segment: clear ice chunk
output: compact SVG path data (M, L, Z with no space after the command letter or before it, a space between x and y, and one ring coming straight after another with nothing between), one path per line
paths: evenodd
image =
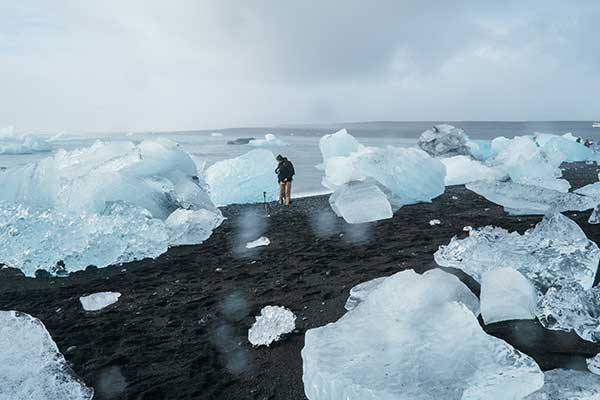
M329 201L332 208L336 215L343 217L346 222L352 224L356 224L369 222L391 218L393 214L390 203L385 195L376 185L363 182L351 182L338 189L330 196Z
M253 241L246 243L245 247L248 249L264 246L268 246L270 244L270 240L266 237L263 236Z
M92 389L87 387L72 371L50 335L41 321L26 314L13 311L0 311L0 399L13 400L91 400L94 393Z
M348 133L346 129L342 129L332 134L323 135L319 142L319 146L324 162L331 158L338 157L346 157L353 153L363 149L363 147L353 136Z
M470 231L469 236L463 239L452 238L448 245L440 247L433 256L439 266L459 268L479 282L484 273L499 267L511 267L518 271L531 281L541 291L564 282L578 282L585 288L591 288L593 283L600 258L600 250L596 244L588 239L585 234L577 224L562 214L558 213L543 218L536 226L521 235L517 232L510 232L499 227L487 226Z
M81 296L79 300L82 306L85 311L98 311L104 308L117 302L121 295L121 293L117 292L98 292L85 296Z
M471 151L468 143L469 139L464 131L451 125L441 124L423 132L418 139L418 146L429 154L434 157L450 157L458 155L471 155Z
M261 310L261 314L257 316L254 323L248 332L248 341L254 346L269 346L272 342L280 340L282 336L295 330L295 323L296 317L293 312L284 307L278 306L266 306Z
M522 398L543 386L543 375L535 362L503 341L488 335L482 330L473 311L478 303L476 296L454 276L436 269L420 275L411 270L392 275L371 290L365 298L336 322L306 332L305 345L302 351L305 395L311 400L408 399L413 400Z
M220 212L214 212L206 209L194 210L183 209L181 208L174 211L165 221L165 225L168 231L170 246L199 244L202 243L210 237L214 229L220 225L225 220Z
M467 156L460 155L452 157L439 159L446 167L445 185L461 185L472 182L482 180L495 180L502 177L502 173L499 171Z
M486 271L482 276L481 281L481 291L480 295L481 313L483 319L486 324L509 320L536 319L537 302L538 296L534 287L522 274L510 267L500 267L495 269Z
M559 369L555 369L544 373L544 386L539 390L525 398L527 400L596 400L600 399L600 377L589 372L572 370Z

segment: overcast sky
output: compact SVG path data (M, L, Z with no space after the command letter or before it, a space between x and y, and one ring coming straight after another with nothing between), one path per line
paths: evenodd
M18 131L109 131L176 130L296 123L382 120L600 120L600 1L416 1L312 0L233 1L139 0L65 1L0 0L0 126L14 125Z

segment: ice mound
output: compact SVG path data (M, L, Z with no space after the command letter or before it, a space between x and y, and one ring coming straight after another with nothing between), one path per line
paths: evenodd
M536 319L537 295L536 291L533 286L522 274L510 267L500 267L495 269L487 271L482 275L480 300L481 304L481 314L486 324L508 320L532 319Z
M274 134L266 133L264 139L254 139L249 142L249 145L258 147L277 146L282 146L286 145L286 143L275 135Z
M351 182L338 189L330 196L329 201L332 209L338 216L343 217L346 222L352 224L356 224L369 222L391 218L393 214L390 204L386 196L376 185L363 182Z
M585 196L572 192L564 193L554 190L538 186L509 182L487 181L472 182L467 184L466 188L484 197L488 200L496 204L503 206L506 212L513 215L544 214L555 212L574 211L583 211L594 208L598 204L599 200L595 197Z
M77 400L91 400L94 394L93 390L85 386L73 373L58 348L41 321L26 314L13 311L0 311L0 399L13 400L56 400L60 399Z
M201 244L210 237L214 228L218 226L225 220L221 213L205 209L195 210L189 210L180 208L171 213L165 221L166 228L169 236L169 242L170 246L183 245Z
M480 180L496 180L503 176L501 172L467 156L460 155L448 158L444 158L440 160L446 167L445 185L460 185Z
M346 157L351 154L360 150L364 147L351 135L344 128L332 134L323 135L319 142L319 147L324 161L336 157Z
M589 371L597 375L600 375L600 354L598 354L594 357L586 360L587 365Z
M600 287L590 288L586 289L576 282L565 282L562 286L550 287L546 293L540 301L538 317L541 323L549 329L568 331L574 330L582 339L594 342L600 342Z
M12 127L0 129L0 154L29 154L39 152L51 151L51 145L45 140L36 136L16 134Z
M484 333L472 311L478 306L477 298L456 277L438 270L431 270L420 276L413 271L404 271L387 278L369 293L363 301L336 322L305 332L305 346L302 351L305 395L311 400L419 399L472 399L521 398L540 388L543 383L543 374L533 360L502 341Z
M117 302L121 295L121 293L117 292L99 292L89 295L80 297L80 302L82 306L85 311L98 311L104 308Z
M379 285L388 277L379 277L362 283L355 286L350 290L349 297L346 302L344 307L348 311L350 311L356 307L360 303L374 290L379 287Z
M210 195L213 202L218 206L232 204L257 203L264 201L263 193L266 192L266 201L275 201L278 197L278 188L276 176L274 172L277 166L273 153L265 149L256 149L236 158L219 161L209 167L206 171L206 180L210 189Z
M262 346L260 345L270 346L271 342L278 341L284 335L294 330L296 317L291 311L283 307L277 306L265 306L261 311L261 315L256 317L255 322L248 332L248 341L254 346Z
M570 139L569 137L550 134L544 134L538 133L534 135L535 140L544 151L549 159L558 163L583 161L597 159L592 149L587 147L582 143L578 143Z
M591 373L582 371L559 369L544 372L544 386L539 390L525 398L527 400L596 400L600 399L600 377Z
M441 246L433 256L439 266L459 268L481 283L482 274L495 268L510 266L528 278L536 287L544 292L546 288L565 282L578 282L585 288L591 288L600 258L600 250L596 244L588 239L585 234L577 224L562 214L547 216L533 228L521 235L517 232L509 232L502 228L487 226L470 231L468 237L463 239L453 238L447 246Z
M440 124L423 132L418 139L418 146L429 154L434 157L449 157L459 155L470 155L471 153L468 143L469 139L465 132L461 129L448 124Z
M270 244L270 240L266 237L263 236L253 241L246 243L245 247L248 249L264 246L268 246Z

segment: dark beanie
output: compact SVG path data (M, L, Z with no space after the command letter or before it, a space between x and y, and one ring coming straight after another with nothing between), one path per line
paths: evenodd
M276 156L276 160L279 161L285 160L284 159L284 157L280 154Z

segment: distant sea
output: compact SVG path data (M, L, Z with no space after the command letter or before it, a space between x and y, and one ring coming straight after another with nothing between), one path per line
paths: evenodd
M102 134L57 134L51 142L53 153L62 148L69 150L89 146L96 140L139 141L149 138L164 137L177 141L190 153L194 155L208 166L219 160L236 157L256 148L249 145L228 145L227 141L239 138L263 138L266 133L273 133L286 143L286 146L268 147L274 155L283 154L293 161L297 173L294 184L295 193L310 194L319 193L325 190L321 185L322 171L314 167L322 161L317 142L321 136L345 128L363 144L371 146L414 146L420 133L435 124L446 123L462 128L473 139L490 140L498 136L513 137L537 132L559 134L570 132L574 135L600 141L600 128L592 128L592 121L527 122L463 121L420 121L418 122L356 122L352 123L291 125L267 127L235 128L178 132L162 132L130 133L122 132ZM49 156L48 152L21 155L0 155L0 167L13 168ZM223 136L213 136L217 132Z

